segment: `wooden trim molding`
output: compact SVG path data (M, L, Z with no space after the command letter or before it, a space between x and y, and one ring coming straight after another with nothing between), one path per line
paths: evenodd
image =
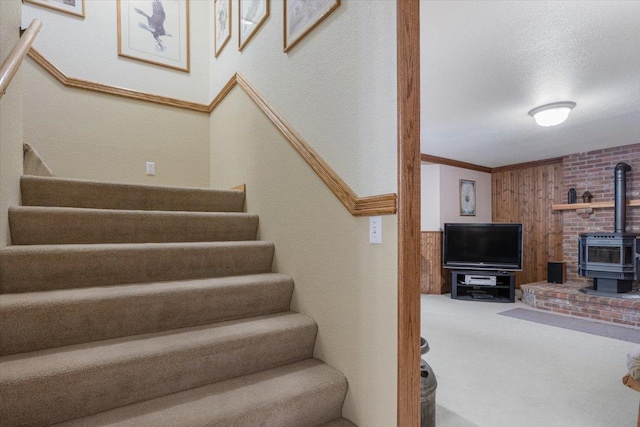
M430 155L425 154L421 154L420 157L421 161L431 163L440 164L472 170L488 173L492 173L492 168L487 167L474 164L441 157Z
M325 184L349 211L353 216L366 216L396 213L396 194L390 194L361 198L356 195L342 179L297 132L275 109L266 102L264 98L242 75L236 73L235 80L276 127L285 138Z
M397 338L398 354L397 377L397 425L401 427L419 427L421 411L420 400L420 240L421 236L420 223L420 169L421 164L420 141L420 0L404 0L396 2L397 26L397 83L398 127L398 323Z
M210 114L215 110L236 85L241 87L304 160L353 216L366 216L395 214L397 210L395 193L364 197L358 197L342 179L282 116L255 89L243 76L238 73L234 74L221 90L208 105L201 104L105 85L98 83L68 77L45 58L36 50L31 48L27 55L64 86L107 94Z
M532 167L537 167L551 164L562 163L562 157L553 158L536 161L515 164L492 168L442 157L425 154L421 154L421 161L429 163L440 164L488 173L496 173Z
M39 53L36 49L32 48L29 51L28 56L66 87L87 90L132 99L196 111L206 113L210 113L207 105L200 104L162 96L145 93L83 80L74 78L68 77Z
M520 169L532 167L536 167L554 164L558 163L562 163L562 157L558 157L556 158L552 158L543 160L521 163L509 165L498 167L492 169L492 173L496 173Z
M242 191L246 193L246 184L240 184L231 188L233 190L237 190Z
M42 22L38 19L34 19L14 47L0 68L0 99L2 98L9 86L12 79L17 72L42 26Z

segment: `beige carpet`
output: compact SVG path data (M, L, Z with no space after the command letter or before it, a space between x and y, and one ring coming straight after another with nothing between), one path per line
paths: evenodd
M244 192L231 190L189 189L94 182L29 176L20 181L24 206L9 209L12 246L0 249L0 424L7 426L57 424L79 426L309 426L346 427L354 424L340 417L348 383L340 372L312 357L318 327L313 319L289 310L294 283L290 277L271 271L275 246L270 242L256 241L258 216L243 213Z

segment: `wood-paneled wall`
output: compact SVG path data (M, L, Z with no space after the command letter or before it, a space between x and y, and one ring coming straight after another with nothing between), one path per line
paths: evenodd
M547 280L547 261L562 261L563 257L562 244L563 238L561 213L552 210L552 204L562 202L562 163L557 161L551 163L547 162L514 169L497 170L492 173L492 221L497 222L522 222L524 234L523 249L523 271L516 273L516 285Z
M442 268L442 232L438 231L431 231L427 232L423 231L421 234L421 281L420 288L422 294L443 294L451 291L450 273Z

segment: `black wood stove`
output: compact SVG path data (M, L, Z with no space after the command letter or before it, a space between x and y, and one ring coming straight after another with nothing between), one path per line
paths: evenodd
M639 234L626 233L626 173L632 169L628 164L620 162L615 166L615 193L614 197L615 209L615 228L613 233L602 232L581 234L579 238L579 246L578 273L583 276L593 278L593 290L598 292L615 293L625 293L633 291L633 282L638 279L640 260L640 241Z

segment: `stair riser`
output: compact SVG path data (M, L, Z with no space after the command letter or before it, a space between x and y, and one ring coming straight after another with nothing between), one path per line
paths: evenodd
M222 426L244 427L267 426L290 427L317 427L334 419L342 417L342 407L347 391L347 382L345 380L338 384L323 384L312 392L286 401L283 405L272 405L268 407L247 408L240 417L231 417L218 425Z
M346 380L336 384L322 384L311 393L306 393L285 401L278 404L247 407L241 415L220 421L216 419L216 424L209 424L208 419L218 418L216 412L217 407L213 405L191 413L194 419L189 420L189 427L203 427L211 425L229 427L252 427L261 426L294 427L316 427L341 416L343 402L347 391L347 384ZM134 418L125 418L118 422L118 427L172 427L184 425L184 418L174 416L170 411L142 420ZM106 424L101 424L95 419L89 418L66 423L56 424L56 427L93 427ZM344 424L349 426L356 427L352 424Z
M260 275L261 281L250 278L207 279L193 283L175 282L126 286L113 288L60 291L53 295L24 294L6 295L0 300L0 355L14 354L139 334L149 333L288 311L293 287L293 281L286 276L269 277ZM225 284L218 285L223 279Z
M205 427L217 426L224 427L316 427L326 425L327 421L340 417L342 404L347 391L347 381L340 373L316 360L310 359L305 361L245 377L186 391L175 395L167 396L61 424L57 427L89 427L113 425L117 423L118 427L172 427L176 426ZM351 422L335 423L329 425L356 427Z
M7 378L10 372L0 374L0 418L5 426L24 425L47 425L97 413L219 381L252 373L303 360L311 357L316 335L316 327L314 323L304 326L235 339L231 337L210 343L203 342L196 347L175 349L167 348L165 352L122 360L117 363L82 366L70 359L66 366L59 366L55 371L23 378Z
M231 190L189 189L121 184L111 184L86 181L26 176L21 178L22 205L27 206L53 206L106 209L142 210L188 211L215 212L242 212L244 208L244 192Z
M183 244L113 245L113 247L94 247L90 245L80 248L69 246L56 248L51 246L47 248L37 247L16 250L5 250L0 253L0 289L1 293L31 292L47 290L77 288L136 283L142 283L264 273L270 272L274 249L273 244L263 242L202 244Z
M51 208L11 208L9 214L12 244L17 245L120 243L208 242L221 241L242 241L255 240L258 224L257 215L239 214L219 214L152 212L144 212L104 210L83 210Z

